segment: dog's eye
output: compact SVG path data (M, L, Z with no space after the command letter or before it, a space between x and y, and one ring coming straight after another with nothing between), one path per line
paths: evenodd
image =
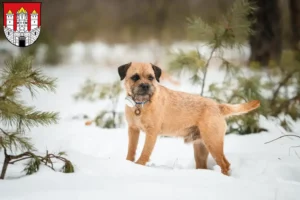
M154 78L154 77L150 75L148 78L148 80L152 81Z
M134 75L130 78L134 81L136 81L140 79L139 75L136 74Z

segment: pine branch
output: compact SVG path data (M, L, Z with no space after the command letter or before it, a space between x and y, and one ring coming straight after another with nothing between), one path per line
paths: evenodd
M25 112L26 107L16 102L6 99L6 100L0 101L0 119L7 125L13 126L13 125L18 123L19 119L26 114L26 110Z
M19 92L18 88L24 86L31 92L32 96L34 95L35 88L39 88L45 90L54 91L55 87L55 83L56 79L49 78L42 75L41 70L32 68L32 59L25 56L21 56L14 59L7 60L5 63L6 65L2 71L2 76L1 74L0 80L5 80L0 86L0 90L1 98L10 98L14 99Z
M293 97L289 99L284 100L284 102L281 102L280 106L272 112L273 117L274 116L276 116L281 113L283 109L288 107L291 103L291 102L298 101L296 100L300 101L300 93L298 94L297 94ZM269 105L275 105L273 104L275 103L271 104Z
M52 112L43 112L35 111L33 107L27 107L23 105L13 102L9 100L7 100L0 104L0 119L6 124L11 125L9 126L18 125L22 127L25 126L25 127L30 128L30 126L47 125L54 123L57 123L58 117L58 113Z
M184 68L186 68L196 74L199 70L199 69L203 68L206 63L206 61L201 54L197 51L191 51L186 53L182 51L180 51L176 56L174 60L170 63L170 67L169 70L177 72L179 72Z
M31 110L33 111L26 113L23 120L24 125L28 127L33 126L43 125L44 126L57 123L58 117L58 113L52 112L43 112L35 111Z
M19 150L24 151L30 151L34 150L32 143L31 144L30 139L29 137L21 136L21 134L17 132L13 133L9 133L9 135L4 137L3 138L3 146L11 151L15 150L15 151Z
M297 70L292 70L294 71L290 71L285 77L278 85L278 86L275 91L274 90L273 96L271 100L271 103L269 104L273 105L278 95L281 88L287 84L287 83Z
M253 33L250 26L256 21L253 19L249 20L248 16L252 14L256 10L256 6L252 3L247 0L235 0L232 6L225 15L223 15L220 19L213 23L208 23L199 17L188 18L189 29L191 30L193 34L196 34L198 40L207 41L211 46L215 46L217 44L218 48L225 47L233 48L241 46L247 40L249 35Z

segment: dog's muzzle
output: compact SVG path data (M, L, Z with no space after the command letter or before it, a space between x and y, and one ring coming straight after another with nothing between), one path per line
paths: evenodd
M150 89L150 85L148 84L143 83L139 85L139 88L137 94L140 95L144 95L148 94Z
M133 98L136 102L149 101L151 97L152 96L154 91L153 90L153 86L152 86L149 84L145 83L141 83L141 84L134 88L133 91Z

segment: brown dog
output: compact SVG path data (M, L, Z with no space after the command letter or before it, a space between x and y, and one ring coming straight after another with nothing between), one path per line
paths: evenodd
M229 116L243 114L255 109L259 107L260 102L256 100L251 101L247 103L234 105L226 104L219 104L213 100L196 95L183 92L175 91L168 89L158 83L161 75L161 69L153 64L147 63L129 63L119 67L118 71L121 80L124 80L126 91L136 105L126 106L125 110L126 118L128 125L128 134L129 138L127 160L135 161L135 154L138 142L140 131L144 131L146 135L145 143L140 157L135 163L145 165L148 161L155 145L158 135L175 136L179 136L185 138L185 142L192 142L194 146L194 156L197 169L206 169L208 153L210 153L217 163L221 168L223 174L228 175L230 164L225 157L223 150L224 135L227 127L225 118Z

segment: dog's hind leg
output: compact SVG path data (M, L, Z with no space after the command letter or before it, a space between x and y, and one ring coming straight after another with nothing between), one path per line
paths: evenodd
M207 149L201 139L201 136L200 131L198 126L192 126L185 129L186 134L184 137L184 142L187 143L193 143L194 153L194 157L196 165L196 169L207 169L207 158L209 153Z
M196 164L196 169L207 169L207 161L208 155L209 153L207 149L202 141L197 142L193 144L194 152L194 157Z
M228 175L228 173L230 165L226 158L224 154L223 148L224 144L224 139L226 128L226 123L224 119L217 117L210 117L209 122L209 123L202 121L199 122L199 128L201 133L201 137L205 145L209 152L215 160L217 164L221 167L221 170L223 174Z

